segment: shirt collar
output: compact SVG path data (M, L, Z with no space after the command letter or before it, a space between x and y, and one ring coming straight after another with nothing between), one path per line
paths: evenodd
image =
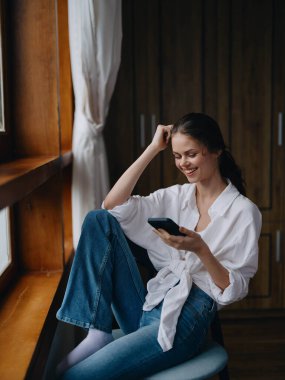
M187 195L184 199L182 203L182 209L184 209L188 207L190 205L191 208L193 209L197 208L196 203L196 198L195 194L196 190L196 185L194 184L189 184L190 187L188 193L187 191Z
M209 209L209 214L211 218L217 215L223 216L232 203L240 194L239 192L229 179L227 179L228 185L217 198ZM196 185L192 185L189 190L188 195L185 199L182 205L183 210L189 205L193 209L197 209L196 200Z
M210 217L217 215L223 216L227 210L231 205L233 202L240 194L239 192L229 179L227 179L228 185L223 191L217 198L212 205L208 210Z

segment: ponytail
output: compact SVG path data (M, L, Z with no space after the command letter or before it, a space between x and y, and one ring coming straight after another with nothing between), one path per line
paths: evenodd
M225 150L224 149L219 157L219 166L222 177L228 178L241 194L245 196L246 194L245 186L245 182L242 176L241 170L237 164L236 163L232 155L229 151Z

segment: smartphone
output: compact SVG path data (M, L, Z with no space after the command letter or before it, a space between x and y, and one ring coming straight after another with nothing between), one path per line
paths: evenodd
M169 233L169 234L179 236L186 236L185 234L179 231L179 227L172 219L168 218L148 218L148 223L154 227L155 229L159 229L159 228L163 229Z

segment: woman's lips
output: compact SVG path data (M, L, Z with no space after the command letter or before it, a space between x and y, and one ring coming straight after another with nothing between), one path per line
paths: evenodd
M191 176L198 168L192 168L194 169L187 170L183 170L184 172L187 176Z

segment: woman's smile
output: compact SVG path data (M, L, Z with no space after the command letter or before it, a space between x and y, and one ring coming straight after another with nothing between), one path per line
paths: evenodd
M193 175L194 171L195 173L198 168L196 167L197 168L187 169L183 169L183 173L184 172L186 176L190 176Z

